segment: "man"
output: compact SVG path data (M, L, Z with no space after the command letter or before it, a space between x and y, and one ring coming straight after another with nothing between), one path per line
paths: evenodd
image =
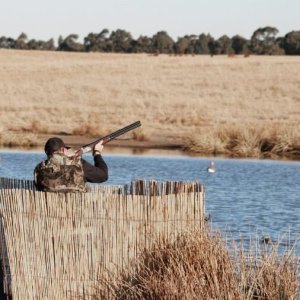
M106 164L101 155L103 149L102 140L93 148L94 166L80 157L78 157L67 149L63 141L57 137L53 137L48 140L45 145L45 151L47 158L35 167L34 173L35 183L38 190L52 192L86 192L87 190L85 183L86 181L94 183L100 183L106 181L108 178L108 169Z

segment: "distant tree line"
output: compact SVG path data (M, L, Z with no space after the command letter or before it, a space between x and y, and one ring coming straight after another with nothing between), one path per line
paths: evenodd
M99 33L89 33L84 39L83 43L78 42L78 35L71 34L64 38L60 36L56 47L53 38L47 41L37 40L33 39L29 40L26 34L22 33L16 40L2 36L0 39L0 48L32 50L65 51L84 52L130 53L177 54L207 54L211 55L228 54L242 54L246 55L250 54L263 55L300 55L300 31L292 31L288 33L283 37L277 37L278 32L277 28L268 26L267 27L259 28L253 33L251 38L247 39L237 34L231 38L225 35L217 39L213 38L210 34L191 35L187 35L180 37L175 41L170 37L166 31L160 31L151 37L141 36L134 40L129 32L120 29L110 32L106 28Z

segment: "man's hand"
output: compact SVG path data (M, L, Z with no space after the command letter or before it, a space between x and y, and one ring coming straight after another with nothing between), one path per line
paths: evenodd
M101 140L100 142L95 145L93 151L93 155L100 154L101 154L101 153L103 150L104 146L102 145L103 141Z

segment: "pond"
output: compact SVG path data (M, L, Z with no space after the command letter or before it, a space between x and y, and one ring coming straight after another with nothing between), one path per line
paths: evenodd
M132 180L140 179L199 181L205 184L206 190L206 214L210 215L213 227L219 228L237 240L242 236L244 240L248 240L252 237L262 237L267 235L274 240L281 239L282 244L292 243L300 238L300 162L289 161L255 160L214 158L216 173L208 173L207 168L211 158L199 158L183 156L104 154L104 158L109 167L109 179L107 184L126 184ZM32 179L34 166L46 157L40 152L0 151L0 176L5 177L23 179ZM297 255L300 255L300 246L298 241L296 248ZM85 159L92 161L91 155L85 155Z

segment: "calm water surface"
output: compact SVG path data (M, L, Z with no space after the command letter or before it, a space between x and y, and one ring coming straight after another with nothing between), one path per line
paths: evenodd
M300 162L260 160L215 159L216 173L212 174L205 171L211 159L205 158L194 158L182 156L165 156L121 155L104 154L104 158L109 167L109 179L108 184L124 184L139 178L143 179L197 181L204 183L206 187L206 214L211 216L213 226L222 229L237 239L241 236L246 240L253 236L260 237L267 235L276 240L280 237L283 243L300 239ZM24 179L33 179L32 173L35 165L46 157L42 152L1 152L0 154L0 177L6 177ZM300 242L297 242L296 252L300 255ZM91 155L86 155L85 159L92 161Z

